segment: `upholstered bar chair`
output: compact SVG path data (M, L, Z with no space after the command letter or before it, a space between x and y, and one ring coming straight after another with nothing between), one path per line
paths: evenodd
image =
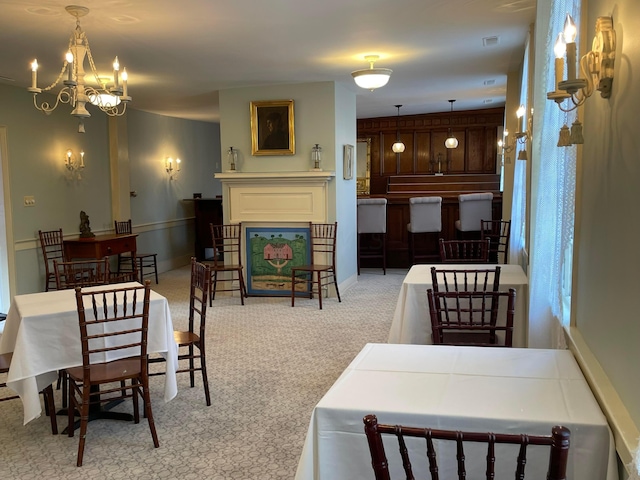
M462 194L458 196L459 206L459 219L455 223L456 231L459 238L479 239L481 230L481 220L492 220L492 206L493 194L489 192L483 193Z
M358 276L360 273L361 259L366 258L381 258L382 262L383 274L386 274L386 215L387 199L383 198L357 199L357 230L358 234L357 245L357 251L358 257L357 262ZM381 241L379 245L374 245L374 241L369 242L369 247L364 252L361 248L361 238L362 234L371 236L375 235L379 237Z
M417 234L434 233L439 233L442 229L442 197L434 196L429 197L414 197L409 199L410 217L410 222L407 226L409 237L409 253L412 266L416 263L416 259L433 257L435 259L439 258L439 254L430 255L424 254L417 255L415 244Z

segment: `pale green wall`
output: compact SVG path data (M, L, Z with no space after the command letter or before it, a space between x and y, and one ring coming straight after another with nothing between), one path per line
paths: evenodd
M307 171L311 169L311 149L317 142L323 149L322 170L335 171L337 176L329 182L329 222L339 221L338 270L338 283L352 278L356 272L356 234L355 215L356 195L355 178L349 181L342 180L342 153L344 144L356 145L355 94L331 82L313 83L279 85L230 89L220 91L221 147L224 171L229 169L225 153L231 145L239 152L238 170L242 172L270 172ZM294 118L296 153L292 156L251 156L250 101L294 99Z
M640 318L640 297L639 293L640 251L638 240L640 236L640 173L638 123L638 112L640 108L640 90L638 86L640 67L640 31L636 28L640 16L640 3L636 0L589 0L588 5L587 31L589 36L587 43L590 47L597 16L612 15L618 43L616 50L615 75L611 99L602 99L597 91L585 104L583 121L585 142L580 169L581 193L577 199L580 204L580 223L577 230L578 246L576 322L590 348L597 358L620 396L636 425L640 425L640 377L637 370L640 365Z
M0 84L0 125L6 126L8 141L8 161L14 241L8 250L15 249L16 269L16 288L13 294L40 291L44 285L41 253L36 239L38 230L62 228L66 236L77 234L79 229L79 212L84 209L90 217L92 231L102 233L111 230L113 225L110 184L109 141L106 115L89 106L92 116L85 121L86 133L77 134L77 120L71 116L69 106L62 105L48 117L33 108L31 94L20 88ZM193 192L200 192L207 197L219 193L213 174L220 155L219 124L174 119L129 109L126 115L129 148L131 189L138 191L138 197L131 199L131 215L135 229L138 233L139 250L157 252L161 270L186 263L193 252L193 205L181 201L191 197ZM65 176L63 158L67 148L86 151L86 164L81 181L69 181ZM170 183L161 163L166 155L180 156L184 161L182 171L177 180ZM23 207L23 196L35 195L36 207Z

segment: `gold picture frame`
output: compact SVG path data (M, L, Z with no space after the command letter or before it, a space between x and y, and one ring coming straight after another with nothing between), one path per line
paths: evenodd
M250 105L251 113L251 133L252 155L272 155L295 155L294 108L294 100L278 100L276 101L252 101Z

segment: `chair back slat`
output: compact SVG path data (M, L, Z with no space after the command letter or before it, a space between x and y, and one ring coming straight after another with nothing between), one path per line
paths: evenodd
M432 285L434 292L442 291L488 291L486 290L498 291L500 283L501 266L484 269L449 269L445 268L431 267Z
M61 261L65 261L63 242L63 235L62 228L58 230L48 231L43 231L39 230L39 236L45 269L45 290L48 291L57 289L56 284L55 271L53 262L56 260Z
M310 222L309 226L310 230L311 256L311 265L318 263L315 257L318 255L325 259L322 263L329 264L335 264L337 232L337 222L332 224L318 224ZM329 257L328 263L326 260Z
M204 342L205 337L206 317L208 297L211 283L211 270L209 266L196 261L195 257L192 257L191 262L190 308L189 309L189 332L195 332L195 322L198 321L201 342Z
M114 228L116 235L132 234L132 222L130 218L129 220L123 221L114 221Z
M487 238L483 240L445 240L440 238L440 249L441 261L444 263L489 263L490 240Z
M481 220L481 240L490 239L489 258L489 262L492 263L504 264L508 263L508 256L510 237L511 220Z
M455 442L457 473L458 479L467 479L467 474L480 473L479 467L473 466L474 470L470 470L466 462L464 443L486 443L485 476L487 480L496 478L495 471L496 459L495 444L519 445L518 454L515 460L515 480L524 480L528 445L549 447L549 462L546 480L566 480L567 459L570 442L570 430L562 426L554 426L549 435L505 434L489 432L469 432L404 426L400 425L378 424L376 415L370 414L363 417L364 427L376 480L390 480L389 466L382 438L387 435L396 437L406 479L414 479L409 453L404 437L420 438L425 439L430 476L432 480L439 480L438 456L434 440Z
M150 282L146 280L144 286L123 287L99 291L83 291L81 287L76 287L76 300L78 312L84 371L86 376L92 363L104 363L107 353L131 349L131 357L139 358L142 373L147 371L147 350L148 316L150 300ZM87 383L90 378L84 378Z
M432 340L434 344L492 346L502 346L511 347L513 339L513 325L515 313L515 290L510 288L508 292L500 291L435 291L429 288L427 292L432 331ZM500 319L500 307L501 299L505 299L507 303L504 319ZM503 332L504 340L502 344L498 343L498 332Z
M110 280L110 270L108 256L98 260L93 259L87 260L63 261L53 260L53 269L55 274L56 286L58 290L64 289L102 285L108 284Z
M238 224L228 224L218 225L210 224L210 228L213 242L213 254L214 268L220 268L226 263L232 263L236 265L242 265L242 242L241 238L242 230L242 226L239 222Z

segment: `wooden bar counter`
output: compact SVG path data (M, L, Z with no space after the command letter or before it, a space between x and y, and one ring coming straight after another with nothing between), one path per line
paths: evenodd
M448 240L456 238L455 222L459 219L459 209L458 194L485 192L493 193L492 219L502 219L502 194L499 190L499 175L447 175L441 176L425 175L423 176L399 176L390 178L387 187L387 192L383 194L374 194L357 198L387 198L387 268L405 268L410 266L407 225L409 221L409 198L415 197L436 196L442 197L442 230L440 234L426 235L419 239L421 250L433 255L435 262L439 256L439 237ZM363 259L362 267L376 266L375 261L368 263ZM375 237L368 237L362 242L378 243ZM367 249L368 245L363 243L363 249Z

